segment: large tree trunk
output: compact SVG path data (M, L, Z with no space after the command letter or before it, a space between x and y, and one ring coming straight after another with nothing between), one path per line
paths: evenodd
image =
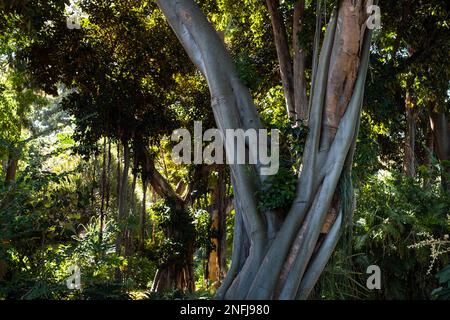
M156 273L153 283L151 291L157 293L162 293L170 291L177 289L184 291L189 290L187 291L193 292L195 289L194 273L193 266L193 261L191 260L186 264L186 259L192 259L193 255L193 248L188 248L186 257L180 260L185 260L182 264L177 263L173 263L159 268Z
M307 298L329 258L352 209L352 191L350 171L358 128L364 85L367 71L371 32L365 29L366 14L362 1L343 0L328 25L316 72L309 119L309 131L295 199L283 222L275 218L275 213L259 211L255 196L258 186L265 178L261 173L261 165L230 165L236 212L232 264L226 278L217 293L217 298L236 299L303 299ZM258 114L248 91L240 82L231 59L218 35L193 0L157 0L158 5L191 58L208 82L212 100L212 107L218 128L225 134L225 129L262 129ZM323 228L327 222L329 227Z
M195 279L193 263L194 247L194 233L187 231L185 225L177 225L168 227L165 231L165 237L177 243L182 243L183 247L178 248L178 251L171 254L167 262L159 266L154 279L152 287L152 292L161 293L175 289L192 292L195 290ZM175 214L179 216L188 214L186 208L181 209L171 208L175 210Z

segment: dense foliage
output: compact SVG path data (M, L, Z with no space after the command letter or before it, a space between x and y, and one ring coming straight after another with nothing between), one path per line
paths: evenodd
M144 299L211 298L230 264L233 239L233 191L229 173L224 165L180 165L172 162L170 135L174 129L183 127L191 129L194 121L203 121L204 130L214 126L207 86L188 58L154 1L97 0L91 1L28 0L24 1L0 1L0 227L0 299ZM320 279L312 298L321 299L450 299L450 294L450 160L440 158L439 136L435 135L430 120L435 114L449 116L450 69L449 65L450 35L449 5L447 1L397 1L382 13L383 28L375 34L352 176L356 191L352 221ZM256 196L259 208L276 212L292 204L308 127L304 125L292 126L287 116L267 7L260 1L203 1L197 1L216 27L232 55L242 81L248 86L265 126L281 130L280 171L264 182ZM299 35L307 48L313 47L316 13L315 1L306 1L304 27ZM382 270L381 290L366 289L367 268L377 264ZM68 29L67 7L70 3L84 14L80 28ZM69 290L66 284L72 266L80 267L82 284L79 290ZM286 15L293 10L295 1L280 1L280 12ZM314 51L307 49L305 53L308 66L312 63ZM328 15L333 1L325 1L324 15ZM411 153L407 147L412 145L413 168L407 166ZM195 277L194 290L189 286L189 272ZM177 266L177 277L166 270ZM309 80L312 70L307 68L304 73ZM165 278L166 285L155 286Z

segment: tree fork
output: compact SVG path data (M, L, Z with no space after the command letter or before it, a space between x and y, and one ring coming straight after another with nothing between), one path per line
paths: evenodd
M217 299L263 299L278 298L283 299L304 298L319 276L312 271L311 266L323 268L337 241L344 221L342 204L336 208L337 218L321 245L317 245L322 228L335 196L342 196L337 190L353 151L358 125L368 61L371 33L364 30L364 7L361 1L343 0L328 26L314 79L311 101L309 131L296 197L283 224L273 240L268 235L268 221L265 213L258 211L254 195L262 178L258 175L248 176L249 169L259 170L250 166L231 166L231 178L235 196L236 220L232 266L222 286L217 293ZM230 58L222 42L193 0L165 1L159 0L158 5L193 61L206 78L211 92L213 112L219 129L260 127L259 118L246 88L240 83ZM280 286L280 276L295 238L300 235L305 240L299 241L298 253L289 257L291 264L286 270L286 281ZM248 250L240 248L247 236L250 242ZM353 26L357 27L356 36L350 34ZM280 289L278 297L273 294L277 285ZM344 57L350 52L350 63ZM310 226L304 226L305 217L309 222ZM339 23L339 31L335 30Z

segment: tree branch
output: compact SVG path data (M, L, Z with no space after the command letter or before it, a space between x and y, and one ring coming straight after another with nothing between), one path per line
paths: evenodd
M212 107L217 125L224 137L227 129L262 129L261 122L248 89L241 83L232 60L225 47L223 42L200 9L193 0L157 0L157 4L167 18L169 23L192 60L202 72L206 79L211 93ZM254 260L258 262L263 258L263 249L266 236L265 223L257 209L255 196L256 192L255 178L254 174L258 172L258 167L232 164L230 168L234 181L240 181L232 185L236 194L236 198L240 203L244 220L248 225L247 231L251 240L252 251L251 255Z
M151 185L157 194L164 198L171 199L175 201L178 208L185 208L185 202L175 191L169 183L159 172L155 167L155 163L147 149L143 149L143 156L145 175L148 181Z

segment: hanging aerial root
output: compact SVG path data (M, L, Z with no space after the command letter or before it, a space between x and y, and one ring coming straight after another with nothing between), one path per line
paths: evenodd
M249 292L247 296L248 299L271 299L276 286L285 260L290 250L290 246L302 223L307 209L311 203L311 199L310 194L318 188L318 183L314 179L313 171L315 155L318 148L319 141L317 136L320 132L321 117L325 92L323 87L326 83L327 73L336 26L336 15L334 15L330 22L324 41L318 69L318 76L316 84L316 89L317 97L313 98L313 110L311 110L311 129L307 141L307 146L314 146L311 153L305 155L306 160L298 188L299 192L291 210L261 264Z
M309 210L313 213L313 218L305 236L305 241L304 241L294 264L291 269L285 285L280 294L280 299L292 299L296 298L298 290L309 261L312 255L327 213L344 167L357 129L362 102L364 87L368 66L368 62L371 34L370 30L364 40L364 44L361 61L361 65L359 70L354 92L351 98L346 112L341 121L335 138L329 150L325 167L327 174L323 183L323 188L317 196L320 200L318 206Z

